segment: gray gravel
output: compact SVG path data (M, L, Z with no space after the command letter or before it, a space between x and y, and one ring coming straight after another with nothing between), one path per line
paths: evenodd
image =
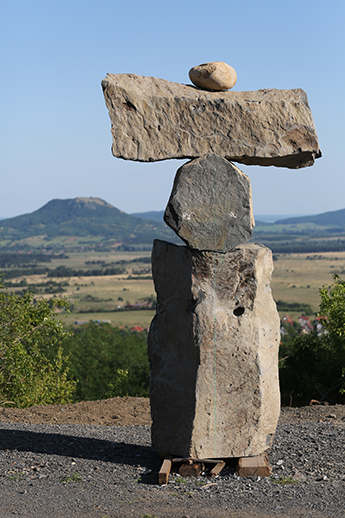
M345 422L344 418L339 420L330 419L325 422L284 423L279 425L269 457L273 475L268 478L238 478L232 465L228 465L218 477L210 478L207 472L199 478L182 479L178 474L171 475L167 486L157 486L157 475L161 462L150 446L150 428L146 426L41 425L0 423L0 517L29 516L34 518L87 517L109 518L118 517L220 517L277 516L312 517L345 517Z

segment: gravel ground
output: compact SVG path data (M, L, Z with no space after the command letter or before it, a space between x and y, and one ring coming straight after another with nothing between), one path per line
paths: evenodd
M163 518L204 517L234 518L261 517L345 517L345 408L338 406L315 409L284 409L269 458L273 474L268 478L238 478L232 465L228 465L217 478L210 478L207 473L198 478L183 478L176 474L172 474L167 485L161 487L156 484L161 461L150 448L150 427L146 425L124 426L109 426L70 424L33 424L0 422L0 518L6 518L14 515L37 518L94 517L98 518L129 517Z

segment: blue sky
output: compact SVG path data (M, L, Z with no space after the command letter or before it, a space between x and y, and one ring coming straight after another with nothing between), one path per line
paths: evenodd
M306 89L316 125L323 157L312 167L297 170L240 166L252 181L254 210L255 214L296 214L317 213L345 208L345 179L343 157L345 106L343 99L345 84L344 60L345 38L344 34L345 4L342 0L304 0L284 2L265 0L220 1L213 3L200 0L165 2L158 1L60 0L3 0L0 9L0 44L1 62L0 107L1 171L0 216L9 217L33 211L54 198L66 199L81 196L100 197L126 212L140 212L165 208L175 173L183 161L169 161L146 164L125 161L112 157L110 123L100 84L106 73L135 73L183 83L189 82L188 72L191 67L207 61L225 61L236 69L239 79L233 90L256 90L261 88Z

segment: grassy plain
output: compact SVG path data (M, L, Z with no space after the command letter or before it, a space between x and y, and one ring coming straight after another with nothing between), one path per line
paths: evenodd
M78 314L72 313L63 316L63 322L68 326L72 325L74 326L80 325L81 322L86 323L90 320L103 321L110 322L113 326L120 327L122 326L127 327L141 326L145 329L149 327L152 320L155 314L155 310L141 310L139 311L102 312L98 312L90 314ZM75 322L80 322L76 325Z
M103 320L109 320L114 325L137 326L147 327L154 316L154 309L147 309L131 311L122 311L125 305L141 304L144 300L155 296L153 283L150 273L150 264L134 261L141 257L149 258L151 252L107 252L101 253L81 252L69 253L68 259L56 257L52 258L52 262L43 264L52 269L62 265L70 268L87 270L125 261L127 263L121 263L126 272L120 275L102 276L85 276L65 278L54 278L53 280L61 285L61 289L55 287L55 296L60 294L69 298L72 302L72 312L64 319L67 325L72 324L76 321ZM275 254L274 271L271 285L274 299L290 303L308 303L316 313L319 305L319 287L332 284L332 274L336 273L345 278L345 252L325 252L321 254ZM25 276L27 284L30 288L37 286L36 291L37 297L45 297L50 298L53 294L43 286L50 280L44 275ZM12 286L22 279L12 279ZM292 317L297 315L289 312ZM24 288L18 286L15 290Z
M320 300L319 295L319 287L332 284L332 275L336 273L343 277L345 273L345 252L325 252L321 254L283 254L275 256L277 260L274 261L274 271L271 285L274 299L290 303L296 302L309 304L315 312L318 310Z

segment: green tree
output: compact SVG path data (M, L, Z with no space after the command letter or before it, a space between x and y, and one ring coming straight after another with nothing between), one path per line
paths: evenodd
M72 335L66 338L63 343L64 352L69 355L71 362L70 373L74 380L78 381L75 396L75 401L103 399L118 396L148 396L149 390L149 364L147 354L147 331L138 333L123 329L116 328L107 323L98 324L91 322L75 330Z
M111 398L119 396L122 397L128 396L128 370L118 369L114 375L114 381L107 384L107 388L108 390L105 394L105 398Z
M336 273L333 276L334 283L329 287L324 286L319 290L321 299L319 314L321 317L323 326L325 327L331 340L341 348L344 353L345 335L345 282Z
M319 290L321 299L318 315L325 331L324 335L316 330L312 333L296 336L291 347L291 355L281 363L280 374L282 398L283 404L289 404L291 398L294 405L309 403L312 398L321 401L327 400L332 403L343 403L345 390L345 282L338 275L334 275L332 286L324 286Z
M68 334L64 329L63 325L57 318L56 307L68 307L68 302L63 299L58 299L34 301L34 294L26 291L22 296L8 290L0 279L0 405L5 406L27 407L37 404L47 404L66 403L71 401L76 383L68 379L68 359L63 353L61 342ZM50 352L51 360L47 359Z

